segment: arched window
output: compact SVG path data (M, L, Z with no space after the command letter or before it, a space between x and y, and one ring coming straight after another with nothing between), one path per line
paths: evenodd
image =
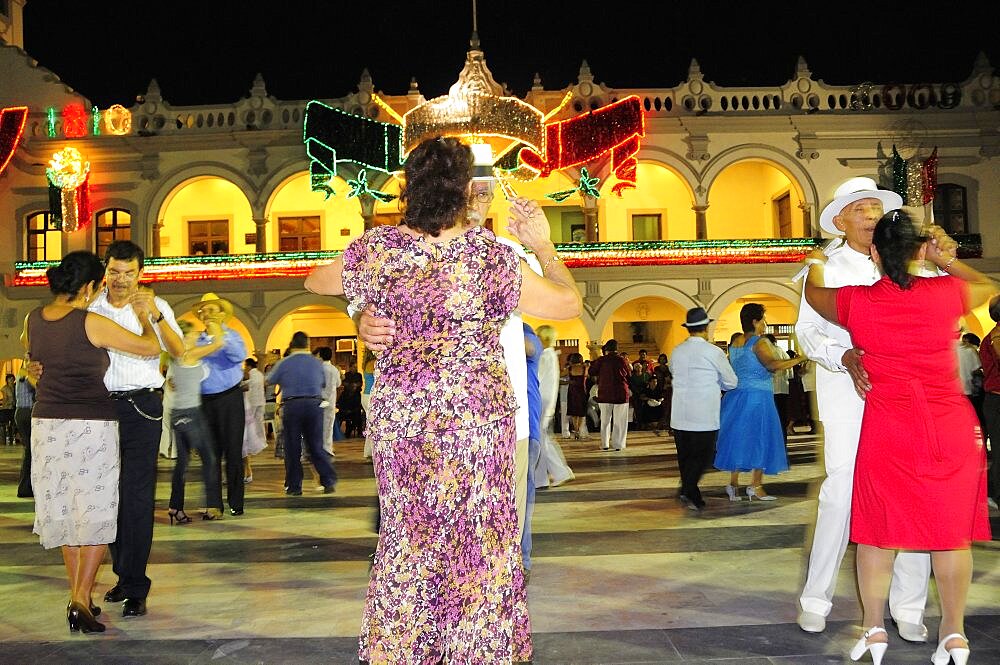
M30 214L26 221L27 232L25 258L30 261L58 260L62 258L62 232L55 224L49 210Z
M965 187L955 184L942 183L936 187L933 205L934 221L950 234L964 234L969 233L967 196Z
M109 245L116 240L131 240L130 225L132 216L128 210L120 209L108 209L97 213L95 227L95 251L98 256L103 257Z

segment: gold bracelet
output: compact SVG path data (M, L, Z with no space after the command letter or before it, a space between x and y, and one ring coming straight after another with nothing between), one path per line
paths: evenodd
M554 262L562 261L561 260L558 255L558 254L554 253L549 259L547 259L541 267L542 274L544 275L549 266Z
M950 268L957 258L957 256L952 256L949 260L941 269L945 272L950 274L949 268Z

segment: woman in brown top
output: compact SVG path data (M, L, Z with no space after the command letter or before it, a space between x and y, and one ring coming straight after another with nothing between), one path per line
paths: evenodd
M87 306L102 286L105 270L98 256L86 251L68 253L60 264L46 271L53 301L28 313L21 339L32 361L40 361L45 371L38 380L36 400L32 413L32 482L36 501L34 530L44 548L61 547L71 590L67 619L71 631L103 632L106 628L93 617L101 612L91 604L91 590L108 543L115 541L117 530L119 453L117 421L103 378L109 365L108 348L143 356L159 354L159 343L148 316L137 310L142 327L141 337L102 316L87 312Z

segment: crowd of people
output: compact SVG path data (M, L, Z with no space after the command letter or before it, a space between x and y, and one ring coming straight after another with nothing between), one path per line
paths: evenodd
M934 664L964 663L971 652L962 621L972 568L971 542L991 538L986 506L998 498L998 463L988 474L983 436L1000 438L1000 303L993 282L956 258L957 245L944 232L899 210L902 200L865 177L847 181L821 213L820 227L839 239L808 256L796 332L800 353L768 337L764 305L746 302L726 351L711 341L709 313L699 306L685 312L686 339L654 363L642 349L634 362L609 338L591 361L574 352L560 362L553 326L527 326L520 314L555 320L578 317L582 306L576 283L554 250L542 207L528 199L511 199L508 229L520 244L499 238L481 225L495 193L491 176L480 177L470 148L451 138L422 142L406 159L402 223L372 229L351 243L340 258L311 272L304 286L315 293L347 296L368 351L362 368L340 372L329 347L313 348L308 333L295 331L283 358L261 371L230 322L234 306L214 293L206 293L183 321L141 281L144 253L131 241L114 242L103 259L86 251L71 252L47 273L53 300L28 314L21 337L28 355L20 375L7 375L0 393L0 425L6 445L17 437L26 445L18 496L35 498L35 532L45 548L61 547L70 591L66 615L70 631L104 632L91 592L108 547L117 583L103 596L130 618L146 614L157 455L163 431L176 458L167 513L171 525L193 522L185 506L185 476L193 451L201 458L202 521L242 515L254 457L269 444L265 422L275 420L275 449L284 458L286 495L303 494L303 460L312 465L324 494L336 491L334 440L362 434L375 469L379 500L379 536L362 621L358 656L366 662L506 662L532 659L526 592L531 573L531 524L536 491L574 480L556 435L585 441L597 429L602 451L625 451L629 428L673 433L680 474L679 501L695 512L708 507L698 483L708 468L729 472L728 501L776 499L762 488L763 476L788 470L787 434L798 426L815 427L807 393L815 392L826 468L797 624L808 633L824 632L847 542L858 543L857 572L865 629L849 655L879 663L888 649L885 603L903 640L928 641L923 619L932 569L943 609ZM959 318L987 299L995 326L982 341L968 334L956 343ZM922 334L901 339L887 333L920 318Z

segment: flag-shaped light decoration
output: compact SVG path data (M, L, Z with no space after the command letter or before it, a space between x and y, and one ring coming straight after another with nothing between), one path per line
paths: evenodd
M89 193L89 162L85 161L79 151L71 147L67 147L53 155L46 172L49 183L50 211L57 226L61 226L63 232L72 232L85 225L90 216Z
M10 107L0 110L0 175L5 170L20 142L25 126L28 113L28 107Z
M611 189L620 197L623 189L636 187L636 157L644 131L644 118L640 98L630 96L567 120L548 122L567 103L568 96L549 114L510 94L493 79L475 36L462 71L448 94L420 103L400 116L376 95L372 101L400 124L379 122L313 101L307 104L303 138L311 161L312 189L331 195L330 181L337 171L337 163L346 161L388 172L400 172L405 155L425 139L440 136L456 137L473 144L490 144L495 155L494 168L499 176L527 180L547 176L554 171L582 166L610 155L612 172L619 181Z
M929 157L923 160L915 156L906 161L900 156L895 145L893 145L890 161L892 177L892 189L902 197L905 205L919 207L931 203L934 199L937 182L938 151L936 146Z

